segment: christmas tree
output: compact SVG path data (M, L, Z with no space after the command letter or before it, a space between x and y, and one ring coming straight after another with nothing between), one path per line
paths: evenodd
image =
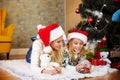
M119 27L119 32L117 28L115 32L114 27L115 29L116 25L120 27L120 22L118 23L119 22L114 22L112 21L112 17L113 13L119 9L120 9L120 0L82 0L82 2L79 6L79 8L76 8L76 13L82 15L80 16L84 19L81 21L80 22L76 27L76 29L81 29L87 31L89 34L88 40L92 40L93 39L98 40L104 38L102 37L106 37L107 39L107 45L110 49L112 46L113 45L120 44L120 37L118 40L118 37L113 39L113 38L115 35L113 34L114 32L120 35L120 29Z

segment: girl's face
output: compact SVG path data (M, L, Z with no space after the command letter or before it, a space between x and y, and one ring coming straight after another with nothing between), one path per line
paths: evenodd
M62 36L57 39L51 42L50 44L53 49L54 50L58 50L56 51L60 50L63 45L63 36Z
M84 46L83 42L79 39L75 39L77 38L73 39L72 40L72 44L73 48L72 46L74 52L79 53L83 47Z

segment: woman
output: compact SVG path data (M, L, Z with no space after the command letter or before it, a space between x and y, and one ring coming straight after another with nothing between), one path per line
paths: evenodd
M86 60L86 61L83 61L86 63L87 62L87 65L89 63L86 59L86 52L84 47L87 42L87 39L88 33L84 31L80 30L73 30L75 29L71 30L69 34L68 35L68 40L67 47L64 53L64 55L66 62L64 63L67 63L63 66L72 65L70 66L75 66L76 70L79 72L84 66L84 64L80 65L82 64L79 64L80 61Z
M64 31L63 31L62 27L57 24L51 24L51 25L44 27L40 28L38 33L39 37L39 39L35 40L33 43L32 49L31 60L31 67L33 72L36 73L44 73L53 75L57 74L61 72L61 69L57 67L53 68L55 69L50 70L46 70L46 69L41 67L40 63L41 63L40 59L40 55L43 54L45 54L46 53L51 55L51 61L59 63L61 66L62 64L63 59L62 50L63 42L63 38L65 35Z

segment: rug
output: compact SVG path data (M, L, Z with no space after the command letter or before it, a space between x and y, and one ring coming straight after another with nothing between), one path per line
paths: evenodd
M36 75L32 74L32 72L30 68L30 64L25 61L27 60L23 59L18 59L20 60L1 60L0 63L0 68L19 78L22 80L67 80L76 79L88 77L104 76L105 75L109 72L109 73L112 72L117 71L117 69L106 67L108 66L92 66L91 73L84 74L76 72L73 68L75 67L69 66L65 67L67 68L62 68L62 73L60 74L54 75L44 74Z

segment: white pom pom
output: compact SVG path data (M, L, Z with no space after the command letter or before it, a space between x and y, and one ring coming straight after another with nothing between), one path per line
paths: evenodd
M47 27L42 25L43 24L38 24L40 25L37 25L37 29L39 32L39 29Z
M43 51L45 52L43 53L49 53L53 50L52 49L50 46L46 46L48 47L45 47Z
M45 28L46 26L41 25L43 24L38 24L40 25L37 25L37 30L39 33L39 29ZM40 38L38 33L37 35L37 39L39 39Z

